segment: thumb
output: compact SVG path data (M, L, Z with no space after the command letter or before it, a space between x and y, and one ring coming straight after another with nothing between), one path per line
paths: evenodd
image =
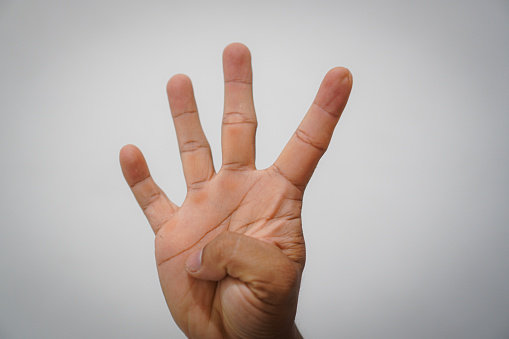
M186 269L191 276L198 279L216 281L222 280L227 276L237 279L245 283L258 298L264 301L272 303L280 303L286 301L292 292L298 289L301 274L299 266L285 255L277 246L242 234L230 232L223 232L209 243L200 251L192 253L186 261Z

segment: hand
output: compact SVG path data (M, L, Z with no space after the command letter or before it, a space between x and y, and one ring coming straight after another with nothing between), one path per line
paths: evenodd
M187 188L187 197L180 208L171 202L153 180L143 156L135 146L127 145L121 150L120 158L123 174L156 235L155 244L156 260L161 286L174 320L189 338L290 338L300 336L294 324L300 280L305 261L305 249L301 221L302 201L304 190L319 160L329 145L334 129L347 102L352 83L351 73L343 68L335 68L327 73L312 105L297 130L273 165L263 170L255 169L255 134L257 123L253 103L251 57L249 51L244 45L236 43L226 47L223 54L225 89L225 100L222 130L222 167L216 174L209 145L201 128L191 82L185 75L176 75L168 81L167 92L178 141Z

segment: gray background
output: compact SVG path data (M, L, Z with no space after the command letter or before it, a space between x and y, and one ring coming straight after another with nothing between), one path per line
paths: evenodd
M252 49L256 106L259 119L257 166L270 166L305 114L326 71L335 66L347 66L355 76L351 99L330 146L306 192L303 216L308 255L296 322L307 338L509 338L509 131L509 2L500 0L456 1L312 1L4 1L0 2L0 338L178 338L183 337L170 316L160 290L153 255L153 235L121 175L117 152L126 143L135 143L144 151L155 179L177 204L183 202L185 186L165 92L166 80L175 73L186 73L192 78L204 128L213 149L216 164L220 163L220 127L223 95L221 53L226 44L239 40Z

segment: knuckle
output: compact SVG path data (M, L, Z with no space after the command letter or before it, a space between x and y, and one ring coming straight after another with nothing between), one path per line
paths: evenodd
M257 122L256 118L251 117L248 113L242 112L225 112L223 116L223 122L222 120L223 125L251 125L255 127L257 126Z
M340 115L339 112L332 111L325 106L325 105L317 103L316 100L313 103L318 109L329 115L335 119L338 119Z
M217 259L222 262L226 263L230 262L234 252L232 249L235 244L238 240L238 237L232 232L227 231L222 233L213 240L214 244L214 248L216 253Z
M290 260L281 260L277 262L273 262L273 265L268 269L272 270L269 279L257 280L250 283L257 297L261 300L273 305L280 305L286 303L290 299L294 298L295 291L297 290L300 283L300 272L297 265Z
M209 149L209 145L207 143L195 140L188 140L190 141L183 142L181 146L180 147L180 152L181 154L186 153L195 152L201 149Z
M252 81L248 79L243 79L239 78L237 79L230 79L225 81L225 85L226 84L243 85L252 86Z
M250 161L231 161L233 162L224 163L222 164L222 168L220 169L227 171L235 171L239 172L252 171L254 168L254 164Z
M298 128L295 133L296 138L305 143L311 146L319 151L323 153L327 150L328 144L323 142L321 142L307 133L302 129Z
M189 110L187 111L177 112L173 113L172 111L172 116L175 120L180 118L192 116L199 114L197 110Z
M141 208L145 213L151 205L161 197L161 193L159 190L155 190L146 196L141 200L140 199L139 204Z

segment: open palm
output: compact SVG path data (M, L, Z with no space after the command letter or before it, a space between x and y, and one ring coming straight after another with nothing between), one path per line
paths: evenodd
M122 149L120 159L124 175L156 235L156 260L161 284L168 306L179 327L190 337L278 337L289 336L295 314L300 278L305 262L305 251L301 220L302 201L304 190L320 158L328 146L335 126L348 99L352 82L350 73L345 68L334 68L327 74L309 111L281 154L271 167L260 171L255 168L255 135L257 122L253 104L251 58L249 51L243 44L231 44L224 51L225 102L222 130L222 168L215 173L209 145L201 128L190 79L183 75L175 75L169 82L167 88L170 106L176 130L188 192L184 203L179 207L172 203L154 182L142 154L135 146L129 145ZM215 265L219 268L193 272L192 265L201 259L201 251L205 246L217 249L213 260L203 256L203 265Z

